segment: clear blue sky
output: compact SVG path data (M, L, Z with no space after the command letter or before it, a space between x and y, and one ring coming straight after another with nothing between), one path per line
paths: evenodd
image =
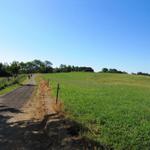
M14 60L23 61L27 61L35 59L48 60L53 62L54 66L58 66L62 63L67 64L84 66L84 65L93 67L97 71L104 67L115 68L131 72L141 71L146 72L150 72L150 0L0 0L0 61L5 62L10 62Z

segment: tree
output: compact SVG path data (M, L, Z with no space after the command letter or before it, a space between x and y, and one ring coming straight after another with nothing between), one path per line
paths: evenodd
M9 74L8 65L0 63L0 76L9 76Z
M67 66L63 64L61 64L59 68L60 68L60 72L67 72Z
M137 76L138 75L150 76L150 74L149 73L137 72Z
M109 70L107 68L103 68L102 71L104 73L108 72Z
M109 69L109 72L112 73L118 73L118 70L116 69Z
M19 73L27 73L27 63L22 62L18 65L20 65L20 68Z
M53 71L52 65L53 65L51 62L46 60L44 63L45 65L46 70L45 68L45 73L52 73Z
M44 62L46 67L52 67L53 64L49 61L47 60Z
M10 66L10 69L11 75L16 76L18 75L20 67L19 64L19 62L15 61L14 60Z
M35 73L35 68L33 62L27 62L26 65L26 73Z

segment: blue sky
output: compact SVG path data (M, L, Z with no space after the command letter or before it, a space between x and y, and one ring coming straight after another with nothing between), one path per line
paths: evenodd
M0 0L0 61L5 62L10 62L14 60L23 61L27 61L35 59L48 60L53 62L54 66L58 66L61 64L67 64L83 66L91 66L97 71L104 67L115 68L131 72L143 71L144 72L150 72L150 0L12 0Z

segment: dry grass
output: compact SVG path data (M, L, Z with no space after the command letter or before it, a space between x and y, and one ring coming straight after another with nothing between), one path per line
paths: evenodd
M57 101L57 105L55 101L52 101L51 104L51 106L55 113L63 113L63 109L64 107L63 103L59 101L58 103Z
M62 102L58 101L56 104L56 100L55 102L54 98L51 97L51 91L49 86L49 82L45 81L46 80L41 80L39 84L38 93L38 99L40 99L41 104L39 106L43 108L41 109L42 108L37 109L40 111L40 115L43 117L48 114L52 114L57 113L58 115L58 113L62 114L63 110L63 106L64 106Z

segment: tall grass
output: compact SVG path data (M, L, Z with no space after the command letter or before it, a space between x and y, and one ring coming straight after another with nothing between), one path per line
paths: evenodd
M23 81L25 79L26 75L19 75L19 76L15 78L13 77L5 78L1 78L0 81L0 90L1 90L7 87L18 83Z
M58 74L50 74L44 75L44 79L50 79L50 83L52 88L52 95L55 96L56 92L56 86L59 81L61 88L60 99L64 101L66 111L69 112L70 116L84 125L90 129L89 132L83 133L85 137L86 136L109 146L115 149L150 149L150 77L138 76L130 75L110 74L88 73L62 73Z

